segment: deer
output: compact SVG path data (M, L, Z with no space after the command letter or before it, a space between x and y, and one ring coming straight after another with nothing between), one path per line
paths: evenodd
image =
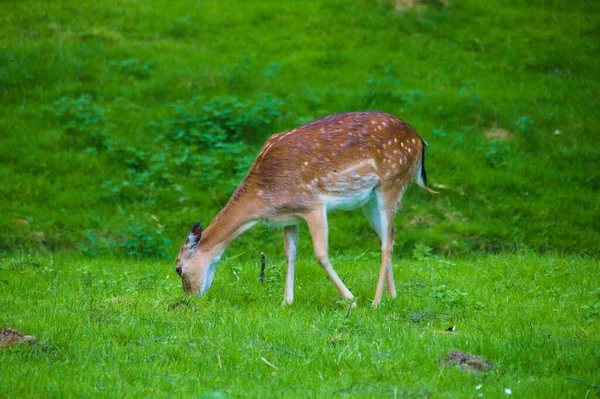
M283 227L284 247L286 262L284 304L291 304L294 299L294 277L299 235L299 224L305 221L311 234L315 258L332 281L344 301L355 307L355 297L344 284L328 259L328 213L337 209L348 210L361 208L379 238L381 250L381 266L372 306L377 307L381 300L385 281L388 297L396 297L392 266L392 256L395 236L394 219L398 206L407 187L413 181L432 194L438 193L428 187L425 166L426 143L408 123L390 114L375 111L333 114L284 132L272 135L262 147L243 182L239 185L225 206L204 231L200 222L196 222L190 229L177 257L176 271L181 278L185 294L203 295L211 288L217 263L227 246L240 235L262 220Z

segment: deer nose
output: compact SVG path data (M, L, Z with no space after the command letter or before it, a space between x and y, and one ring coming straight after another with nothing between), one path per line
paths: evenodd
M181 267L176 267L176 271L178 275L179 274L181 277L182 269Z

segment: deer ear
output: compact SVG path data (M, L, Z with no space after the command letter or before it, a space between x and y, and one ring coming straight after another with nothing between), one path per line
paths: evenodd
M196 222L191 228L188 234L186 242L187 246L191 248L197 245L201 238L202 230L202 226L200 222Z

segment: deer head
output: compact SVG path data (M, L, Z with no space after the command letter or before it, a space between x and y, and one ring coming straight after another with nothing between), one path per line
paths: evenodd
M221 255L216 256L209 251L203 251L201 247L202 226L200 222L196 222L191 228L184 243L179 252L176 263L176 271L182 279L183 289L186 294L202 295L206 293L210 287L214 278L215 266Z

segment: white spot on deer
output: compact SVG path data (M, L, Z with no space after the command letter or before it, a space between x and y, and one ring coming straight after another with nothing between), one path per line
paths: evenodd
M387 127L388 126L386 121L384 121L386 120L382 121L381 125L384 125L382 126Z
M411 148L408 148L408 153L411 153Z
M306 160L304 163L305 166L308 166L309 164L308 160L307 162Z
M266 152L270 149L273 144L272 142L270 143L268 142L260 153L259 156L265 156L263 155L267 153Z
M279 141L291 133L295 131L293 130L282 134L278 137L277 141Z
M394 140L394 143L397 143L397 139L395 136L393 140Z
M364 160L355 165L349 167L339 172L329 173L328 176L341 176L343 177L347 175L353 176L359 173L369 173L372 171L368 167L369 165L372 169L376 169L376 163L374 159L371 158Z
M383 130L383 126L381 125L379 125L377 126L378 130Z
M412 139L412 143L415 143L416 142L414 138Z
M405 147L404 142L401 142L401 146L404 147Z

